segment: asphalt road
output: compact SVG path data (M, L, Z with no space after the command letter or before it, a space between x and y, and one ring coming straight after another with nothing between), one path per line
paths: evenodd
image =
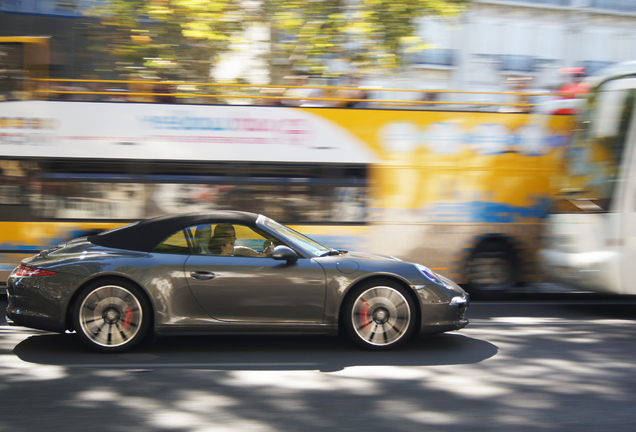
M0 431L242 431L458 431L636 431L636 299L584 295L575 293L547 292L540 295L517 294L512 300L472 302L469 312L470 325L461 331L413 341L397 351L377 353L360 350L344 339L328 337L211 336L162 338L126 354L106 355L87 351L72 334L59 335L0 325Z

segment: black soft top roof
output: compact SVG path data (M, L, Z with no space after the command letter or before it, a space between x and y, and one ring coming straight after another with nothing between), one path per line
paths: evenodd
M96 245L113 248L145 252L150 252L169 236L181 229L191 226L209 223L235 223L253 225L257 219L259 215L254 213L235 211L211 211L207 212L178 214L147 219L95 235L89 236L88 241Z

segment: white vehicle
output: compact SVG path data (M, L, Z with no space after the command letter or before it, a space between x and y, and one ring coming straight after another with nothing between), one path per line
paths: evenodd
M540 254L547 272L558 281L590 291L617 294L636 294L636 192L636 127L634 106L636 102L636 61L616 65L590 80L590 92L580 115L580 127L566 157L567 167L563 185L563 199L549 217L546 242Z

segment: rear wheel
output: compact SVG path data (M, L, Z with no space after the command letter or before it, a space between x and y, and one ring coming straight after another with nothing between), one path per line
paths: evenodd
M150 323L150 308L145 297L137 287L130 283L120 280L103 280L94 283L84 289L77 300L73 318L76 331L82 342L94 349L103 352L121 352L136 346L147 334Z
M412 333L416 322L416 310L415 305L408 292L400 285L391 281L386 280L367 283L357 288L347 300L343 308L342 322L348 335L359 345L368 349L379 350L391 349L404 343Z

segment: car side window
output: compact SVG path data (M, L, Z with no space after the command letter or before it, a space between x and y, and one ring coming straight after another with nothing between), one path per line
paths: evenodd
M210 224L200 224L202 225L193 226L186 229L189 234L193 244L194 254L199 255L206 255L210 254L209 246L210 240L212 236L213 230L213 226Z
M199 255L259 257L268 257L273 249L274 242L264 234L249 226L232 223L213 223L193 226L189 227L185 230L191 238L194 254Z
M190 248L188 244L184 230L180 230L169 237L157 246L154 250L154 252L172 254L177 254L188 255L191 253Z
M244 255L249 255L249 251L241 255L240 250L246 251L247 248L260 253L264 252L266 239L263 235L255 231L250 227L239 225L235 225L236 234L235 251L235 255L239 256Z

